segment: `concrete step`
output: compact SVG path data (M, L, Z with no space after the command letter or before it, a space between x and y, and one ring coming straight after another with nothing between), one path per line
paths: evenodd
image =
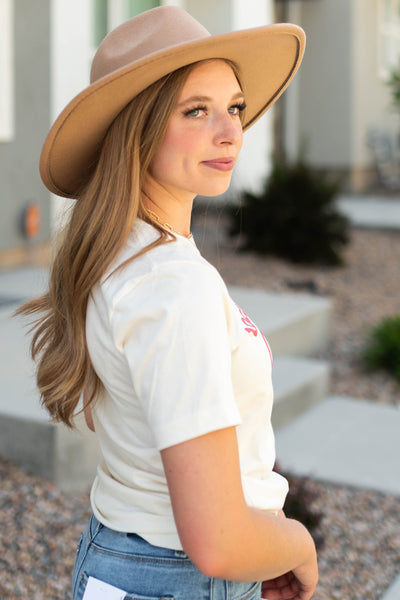
M329 391L330 369L328 363L307 358L297 357L284 357L274 360L273 374L274 396L274 406L272 416L272 422L275 429L282 427L325 398Z
M74 432L59 424L49 423L46 411L40 406L39 395L35 385L33 369L23 320L12 318L12 314L19 302L40 293L46 288L47 270L31 268L0 274L0 324L1 343L0 348L0 455L22 465L29 470L54 482L62 488L79 489L88 487L94 476L98 457L98 450L95 436L83 425L83 419L79 422L78 431ZM275 355L273 375L275 391L274 426L280 427L320 400L327 391L328 383L328 365L298 356L280 356L286 348L309 353L327 343L330 324L330 303L323 299L298 296L294 298L257 290L242 290L234 287L231 292L235 300L257 323L270 342ZM318 330L323 329L323 336Z
M94 475L98 457L98 450L95 436L84 427L82 418L78 422L78 430L73 432L62 425L49 422L48 414L41 406L38 392L35 384L33 364L29 355L29 340L26 335L28 329L26 320L12 317L13 312L21 302L41 293L47 288L48 269L35 267L27 267L18 269L0 272L0 455L22 466L31 472L44 477L65 489L78 490L87 488Z
M44 292L46 288L48 280L48 269L40 267L25 267L17 269L0 271L0 299L4 300L5 304L9 301L9 303L15 302L19 303Z
M41 407L38 392L35 386L33 366L29 356L27 342L21 320L11 319L12 308L0 312L0 328L3 340L8 340L0 346L0 377L1 385L0 408L0 455L13 461L34 473L51 480L63 489L86 489L94 478L98 457L98 449L95 437L85 426L82 417L78 422L78 431L71 431L62 425L49 422L47 412ZM274 427L282 426L319 401L328 390L328 365L314 360L296 357L277 357L274 362L273 376L275 393L273 417Z
M334 483L369 489L400 496L400 483L398 459L400 452L400 412L398 407L377 404L366 400L336 396L327 398L276 431L276 441L277 459L282 468L296 475L309 476Z
M59 488L69 491L84 491L88 490L95 476L99 453L95 435L85 428L82 419L76 431L72 431L60 424L51 423L43 419L39 420L14 416L0 413L0 456L19 465L31 473L42 477L56 484Z
M317 352L326 349L330 339L332 324L332 303L330 299L313 295L298 293L283 294L258 289L229 286L229 290L234 300L258 326L268 340L274 355L311 356ZM43 268L25 268L12 271L0 273L0 312L2 303L11 305L39 294L45 289L49 272Z
M380 229L387 230L400 230L400 204L398 194L394 197L380 196L341 195L337 201L337 206L339 210L347 216L353 226L364 228Z
M311 295L297 293L286 294L270 292L263 290L229 286L230 293L235 302L240 306L257 325L269 342L274 356L282 355L299 356L311 356L317 352L326 349L330 339L332 324L332 303L330 299Z
M399 574L392 583L385 593L381 600L399 600L400 596L400 574Z
M98 455L97 444L94 436L83 424L83 418L78 421L78 431L70 431L63 425L49 422L48 414L41 406L38 392L35 384L33 364L29 356L28 343L21 320L12 318L13 307L9 307L0 311L0 329L2 342L0 346L0 455L22 466L31 472L44 477L65 489L77 490L86 488L94 476Z

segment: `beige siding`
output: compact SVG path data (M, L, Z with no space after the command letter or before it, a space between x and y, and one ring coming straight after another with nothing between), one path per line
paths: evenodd
M301 73L299 119L300 136L307 142L309 160L316 166L330 166L336 168L346 167L350 159L351 116L349 111L350 103L351 63L350 33L352 28L351 9L351 0L320 0L316 2L304 2L302 8L302 21L307 34L307 49Z
M371 159L371 152L366 142L368 131L372 128L390 128L394 125L399 124L399 119L393 112L388 88L379 73L378 57L379 53L378 44L379 36L378 31L377 0L354 0L354 24L353 50L352 109L353 132L352 139L352 164L358 167L363 167L369 164Z
M50 69L49 58L50 30L49 13L49 0L20 0L14 3L14 74L15 96L15 132L10 142L0 143L0 207L1 211L0 230L0 251L10 250L22 247L26 243L20 228L22 211L28 203L35 202L41 207L42 224L40 242L49 238L49 197L40 180L38 169L38 158L43 138L49 124Z
M291 157L295 156L302 141L306 144L308 161L315 166L348 174L350 187L360 190L367 187L374 166L371 150L368 144L368 133L371 128L389 129L399 125L400 118L391 111L389 91L379 73L379 37L378 0L318 0L314 2L292 3L289 13L289 18L304 27L307 35L307 49L298 80L289 93L285 108L285 143Z

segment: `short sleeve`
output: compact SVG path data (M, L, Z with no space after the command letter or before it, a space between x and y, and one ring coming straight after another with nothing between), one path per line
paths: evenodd
M125 357L131 377L134 397L141 406L153 435L155 445L159 450L222 428L239 425L242 420L234 397L231 372L231 346L225 309L224 285L217 272L205 263L179 263L160 266L138 281L125 286L114 306L112 320L114 338L118 349Z

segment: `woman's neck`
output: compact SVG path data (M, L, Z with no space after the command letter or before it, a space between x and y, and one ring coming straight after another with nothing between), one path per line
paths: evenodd
M149 217L168 229L180 235L187 237L191 237L190 228L191 218L194 196L185 199L176 197L156 181L148 174L143 190L143 200L144 208L148 211Z

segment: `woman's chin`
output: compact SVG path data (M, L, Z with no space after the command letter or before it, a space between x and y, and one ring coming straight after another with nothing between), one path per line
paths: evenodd
M229 189L230 183L230 177L229 180L224 182L220 182L217 184L204 186L197 194L198 196L211 197L222 195L224 193Z

